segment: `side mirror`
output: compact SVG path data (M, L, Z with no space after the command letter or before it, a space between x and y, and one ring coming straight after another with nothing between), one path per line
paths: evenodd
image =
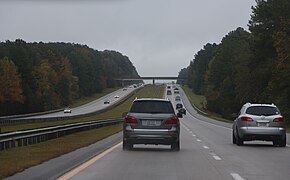
M178 119L179 118L183 118L183 114L179 112L177 114Z
M126 117L128 113L129 112L123 112L122 114L122 118Z

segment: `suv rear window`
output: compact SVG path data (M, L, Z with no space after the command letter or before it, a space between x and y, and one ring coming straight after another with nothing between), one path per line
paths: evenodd
M171 113L169 114L173 113L174 115L174 110L170 102L162 101L135 101L132 106L130 112L135 113L162 113L166 114Z
M280 114L279 110L275 107L261 106L252 106L254 107L250 107L246 110L246 114L255 115L262 116L260 115L267 116L268 116Z

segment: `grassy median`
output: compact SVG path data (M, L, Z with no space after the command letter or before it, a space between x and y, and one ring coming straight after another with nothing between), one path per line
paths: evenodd
M41 163L46 161L50 159L86 146L87 146L107 137L122 130L121 125L115 125L91 130L77 133L66 136L41 143L27 146L9 149L4 151L0 151L0 179L10 176L27 168ZM162 97L164 92L164 86L158 86L148 85L143 88L126 101L120 105L113 109L105 113L98 115L90 117L79 119L72 120L77 122L93 120L100 119L120 118L122 113L128 111L133 101L136 97L140 98L145 97ZM35 126L33 125L17 126L23 128L31 128ZM36 123L40 126L46 126L48 123Z

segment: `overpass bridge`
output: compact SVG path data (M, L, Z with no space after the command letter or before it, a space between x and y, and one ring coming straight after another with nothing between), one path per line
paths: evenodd
M115 80L117 81L121 81L123 86L124 82L125 81L140 80L152 80L153 82L153 84L155 84L155 80L179 80L183 81L187 79L188 78L182 77L166 76L147 76L145 77L128 78L120 78Z

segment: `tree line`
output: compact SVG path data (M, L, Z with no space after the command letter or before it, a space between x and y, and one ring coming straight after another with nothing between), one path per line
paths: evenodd
M0 42L0 115L4 115L44 111L63 107L84 96L90 96L96 93L102 92L106 88L111 88L119 85L115 79L125 77L135 78L139 76L134 66L128 58L120 53L115 51L99 51L92 49L85 45L66 43L45 43L41 42L28 43L20 39L13 41Z
M232 113L237 113L243 104L247 102L258 103L275 103L286 118L290 119L290 27L290 0L256 0L256 4L252 9L251 19L248 21L249 32L240 27L226 35L219 44L207 44L199 51L195 54L193 59L188 67L181 70L179 76L186 76L187 80L186 84L192 89L194 93L206 96L207 102L206 109L221 114L223 117L230 118Z

